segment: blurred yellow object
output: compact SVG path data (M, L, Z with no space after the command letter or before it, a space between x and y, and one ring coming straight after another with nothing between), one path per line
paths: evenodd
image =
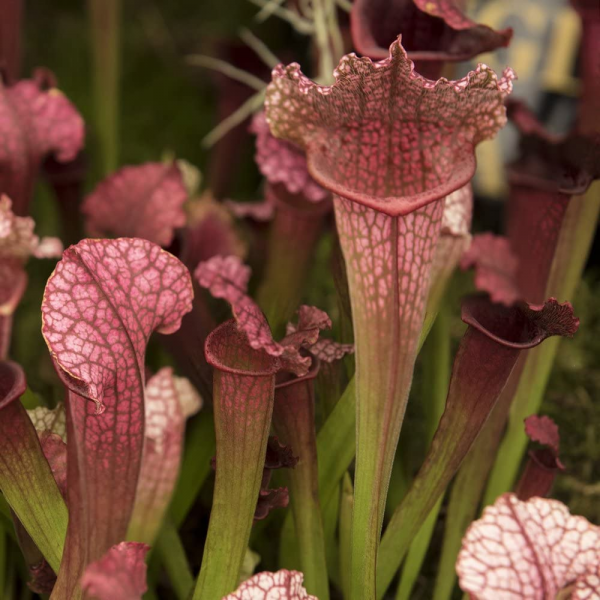
M510 45L505 51L485 54L477 58L478 62L484 62L497 71L507 64L511 66L517 74L516 96L522 95L534 107L545 92L574 98L579 95L581 87L580 81L574 74L581 33L580 18L568 3L551 7L546 0L525 0L518 3L504 0L494 0L483 2L470 1L469 5L477 21L499 30L511 24L516 17L521 25L516 28L515 35ZM506 151L506 138L500 136L496 139L481 144L477 150L478 170L475 188L480 195L493 198L502 198L507 190L504 171Z

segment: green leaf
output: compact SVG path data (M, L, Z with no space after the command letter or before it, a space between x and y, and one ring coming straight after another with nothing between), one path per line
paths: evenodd
M58 488L46 459L43 454L35 429L24 407L19 400L26 387L24 375L21 368L16 363L2 362L0 366L0 378L2 393L0 401L0 488L7 502L52 568L57 571L61 561L68 520L67 508Z
M180 527L193 505L203 485L211 471L210 460L215 454L215 434L212 412L202 411L189 422L186 444L180 470L180 474L170 507L170 514L175 527Z
M156 552L159 555L167 573L175 594L178 600L187 600L191 595L194 585L194 579L191 572L185 551L177 530L171 520L167 518L164 523L156 542Z

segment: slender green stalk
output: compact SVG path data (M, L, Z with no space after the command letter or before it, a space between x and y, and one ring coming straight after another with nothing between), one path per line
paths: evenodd
M406 457L402 447L404 441L401 436L392 469L386 504L385 520L387 523L391 519L396 508L401 502L406 494L410 486L410 478L407 472Z
M351 379L342 395L317 435L318 481L319 499L324 515L328 515L332 502L336 501L340 482L355 456L355 400L356 396L354 379ZM295 538L295 531L292 514L288 512L281 532L280 563L286 568L300 568L293 542ZM324 524L326 540L330 538L328 530L329 519L324 519ZM327 565L332 566L329 560Z
M219 451L219 443L217 443L217 474L208 534L205 546L201 569L193 596L194 600L219 600L236 588L240 572L250 535L256 501L258 497L269 426L265 426L262 433L255 434L257 451L251 458L249 444L242 444L238 456L225 454ZM260 471L254 467L261 463Z
M119 109L121 25L121 0L88 0L88 15L90 23L92 43L93 65L93 90L96 132L100 150L101 170L105 176L117 168L119 157Z
M338 59L342 57L344 53L344 41L341 29L339 26L337 6L335 0L328 0L327 10L328 28L329 34L330 32L331 45L333 57Z
M339 547L337 533L339 517L341 490L342 483L340 482L331 496L327 504L323 505L322 512L323 516L325 545L325 552L329 579L335 587L341 588L341 574L339 570Z
M158 538L156 542L156 551L160 557L169 577L174 592L178 600L187 600L191 595L194 585L194 580L188 562L187 557L176 528L171 520L167 518L164 522Z
M241 40L252 49L255 54L262 60L265 65L272 69L282 62L269 48L260 38L256 36L247 28L241 28L239 34Z
M405 356L399 356L397 348L399 343L392 335L392 342L386 350L390 350L389 363L404 365L394 375L380 380L375 387L364 366L361 370L360 355L357 362L357 397L361 399L357 406L357 439L362 440L357 445L352 547L352 600L372 600L375 596L375 568L388 488L396 446L396 442L407 403L413 366ZM385 398L385 412L375 411L363 398L371 399L374 395ZM392 331L398 332L399 327L397 323L391 326ZM376 364L371 360L366 360L366 364ZM366 347L359 342L359 347Z
M287 22L298 32L302 34L309 35L314 34L314 28L311 21L301 16L296 12L278 5L283 4L283 0L251 0L249 1L262 9L256 16L257 21L261 22L266 18L272 14Z
M304 584L308 592L316 596L321 600L329 600L329 588L322 517L319 501L316 441L314 419L314 388L313 381L319 371L319 363L315 361L311 370L305 377L293 379L276 386L273 414L273 425L280 442L291 447L300 458L295 467L286 472L290 496L290 503L294 519L301 569L304 574Z
M316 595L320 599L327 600L329 596L329 579L327 573L327 563L325 559L325 539L319 504L318 495L307 474L297 467L289 473L290 502L296 526L296 537L299 551L300 563L304 577L304 585L309 593Z
M342 485L342 492L340 498L339 535L339 566L341 582L341 587L344 598L350 598L351 582L351 555L352 539L351 535L352 531L353 489L352 480L348 472L345 473Z
M448 311L442 305L431 330L428 340L423 349L423 396L422 400L425 406L428 442L431 443L445 407L447 391L450 378L451 355ZM395 600L409 600L415 583L420 572L428 549L443 499L442 495L424 523L412 543L404 565Z
M279 545L279 567L290 570L300 570L300 560L298 552L298 545L296 542L296 535L294 519L290 511L285 519L279 535L280 540ZM256 534L256 527L252 534Z
M438 312L443 309L442 305L444 298L453 270L450 270L449 273L444 273L432 282L429 292L425 316L423 327L421 335L422 339L421 344L427 338L434 324L438 322ZM442 317L446 319L447 317Z
M186 444L180 470L180 476L171 503L169 511L175 527L180 527L190 510L211 470L210 461L215 454L215 435L212 412L202 411L189 423Z
M264 103L265 90L256 93L246 100L241 106L222 121L216 126L201 140L201 144L204 149L209 149L233 129L242 123L254 113L261 109Z
M410 486L410 478L408 474L408 469L405 458L405 453L402 446L405 439L401 436L393 465L387 497L385 519L387 523L392 517L395 510L400 504L407 492ZM437 307L433 318L428 324L426 319L419 342L419 352L420 352L426 340L437 315ZM428 411L428 415L433 411Z
M314 0L313 3L314 39L319 53L319 79L325 85L331 83L333 79L334 61L330 41L327 11L328 11L330 0Z
M461 546L462 538L469 524L475 517L485 482L486 473L480 473L478 467L484 463L477 460L478 456L476 452L479 446L487 446L487 444L476 443L467 457L456 478L451 491L446 522L441 556L438 567L434 591L433 600L451 600L456 581L455 563ZM472 492L474 485L476 494ZM476 484L481 480L481 485Z
M355 433L356 417L355 413L356 399L356 391L355 380L353 377L333 411L317 435L317 453L319 464L319 495L323 506L327 503L353 460L355 453Z
M261 79L242 69L236 67L226 61L209 56L201 55L190 55L186 58L186 62L192 66L198 66L212 69L225 75L236 81L240 82L257 91L263 91L266 86L265 82Z
M321 507L328 507L335 496L344 475L355 456L355 418L356 392L354 377L348 384L344 392L330 415L317 435L318 481L319 498ZM293 539L294 535L293 517L288 513L281 534L281 550L282 564L287 567L297 564L294 559L295 553L289 540Z
M427 426L427 432L429 444L433 438L445 408L451 369L451 352L448 309L442 306L439 311L423 350L423 380L425 388L423 396L426 407L425 417Z
M527 439L523 426L524 418L539 411L557 351L560 338L549 339L544 345L530 351L527 360L512 407L506 434L500 446L484 497L484 505L492 504L499 495L511 489L515 481L521 461L527 445ZM600 183L595 183L585 196L572 199L565 217L546 291L546 297L553 296L561 300L568 300L573 298L584 268L592 243L600 212Z
M431 541L432 536L443 500L443 495L438 500L426 519L412 542L410 549L405 561L400 580L395 596L396 600L406 600L411 598L412 591L420 572Z

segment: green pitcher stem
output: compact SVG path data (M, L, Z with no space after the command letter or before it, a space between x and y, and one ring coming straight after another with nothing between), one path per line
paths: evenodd
M101 169L102 174L106 175L115 170L118 164L119 144L119 114L120 58L121 0L88 0L89 19L92 37L93 71L93 89L95 120L95 133L98 139L100 149Z
M392 352L389 363L404 365L401 370L387 381L377 382L368 377L366 365L357 360L357 440L352 544L352 600L371 600L375 598L375 572L379 542L382 527L388 488L396 446L408 398L412 376L413 363L405 356ZM370 400L375 396L385 399L383 412L373 411Z
M178 600L186 600L189 598L194 586L194 581L188 563L186 554L177 530L171 519L167 517L164 522L156 542L156 551L161 559Z
M349 382L341 397L319 432L317 438L317 446L319 461L319 491L322 507L328 502L345 472L350 466L356 451L356 411L356 384L354 376ZM422 335L419 341L418 349L420 350L425 339Z
M465 460L453 484L448 505L441 556L437 572L433 596L433 600L448 600L452 597L457 577L455 569L456 561L465 531L477 515L477 510L489 470L489 464L481 452L490 448L485 439L485 427L480 437Z
M438 315L432 327L423 352L423 396L428 439L430 445L441 418L444 411L450 375L451 354L448 310L441 304ZM430 542L442 503L443 495L432 510L412 543L405 562L397 591L396 600L408 600L411 596L413 587L421 570Z
M352 516L354 500L352 480L349 473L345 473L343 481L340 502L339 527L339 566L341 581L341 585L344 598L350 598L351 582L351 557L352 539L351 535L352 531Z
M186 518L211 470L210 460L215 454L215 436L212 413L203 411L192 419L187 428L187 439L180 470L180 474L169 509L170 516L176 528L181 526Z
M309 594L313 594L321 600L329 600L329 589L323 524L319 500L317 454L314 414L314 381L319 369L319 363L313 360L313 367L306 377L282 383L276 387L273 417L273 425L280 442L291 447L293 452L299 459L295 467L286 471L291 507L294 519L301 569L304 574L304 584Z
M425 387L424 394L426 405L426 412L425 416L427 427L428 443L430 444L437 429L441 417L444 412L451 370L451 354L448 310L442 305L423 348L423 379Z
M339 492L339 484L355 456L356 391L354 378L352 378L331 414L327 419L317 435L317 447L319 482L318 486L320 503L321 507L327 507L332 500ZM293 516L289 511L286 516L281 536L282 540L280 556L291 557L291 545L287 538L294 535ZM292 563L283 561L281 565L287 565Z
M247 440L239 440L237 451L230 443L226 449L219 449L219 433L217 433L217 472L209 526L200 573L193 596L194 600L219 600L237 587L239 575L249 539L257 500L259 493L271 415L266 419L261 419L256 430L254 440L251 431ZM220 402L215 393L215 404ZM218 424L217 429L226 425Z
M309 470L296 467L289 474L289 482L290 502L296 526L297 541L299 548L301 569L304 574L304 585L309 593L316 595L320 599L329 599L329 591L324 539L323 526L318 498L314 493L314 488L311 484L312 476Z
M338 526L340 506L341 488L341 483L336 487L327 504L322 505L323 525L323 529L325 541L325 555L327 563L327 569L330 582L338 589L342 588L340 568L340 560L338 536Z
M412 543L404 564L401 575L395 598L397 600L409 600L412 596L413 589L422 567L425 557L427 553L437 520L443 501L443 496L441 496L434 507L429 514Z
M298 546L296 542L296 533L293 512L287 511L286 517L279 533L279 541L278 564L280 568L290 570L300 570L300 560L298 554ZM253 532L253 536L255 535L262 534L265 528L262 521L258 523ZM263 526L261 531L258 527Z

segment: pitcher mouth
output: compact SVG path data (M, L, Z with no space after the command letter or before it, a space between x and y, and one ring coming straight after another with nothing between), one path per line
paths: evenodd
M577 329L580 321L572 316L572 306L568 303L560 305L555 299L551 299L541 306L533 306L521 301L511 306L491 302L485 293L466 297L462 304L461 317L463 321L491 339L506 347L518 349L529 349L538 345L545 339L553 335L563 335L572 336ZM563 311L563 317L553 313L554 308ZM545 319L543 313L547 308L548 312ZM570 313L570 317L563 318L565 313ZM561 327L561 317L565 325ZM539 319L535 319L535 315L540 315Z
M223 372L253 377L266 377L273 376L280 370L281 366L279 358L270 355L262 349L255 349L251 347L245 334L239 330L235 319L230 319L219 326L208 335L205 344L205 351L207 363ZM233 356L227 354L232 348L240 353Z
M323 165L324 152L320 149L316 150L309 146L307 150L307 162L309 173L317 183L334 194L365 206L393 217L403 216L411 213L431 203L442 199L468 184L475 174L477 163L473 153L465 153L465 157L455 165L448 180L422 192L409 195L399 195L379 196L362 192L329 175L327 166Z

